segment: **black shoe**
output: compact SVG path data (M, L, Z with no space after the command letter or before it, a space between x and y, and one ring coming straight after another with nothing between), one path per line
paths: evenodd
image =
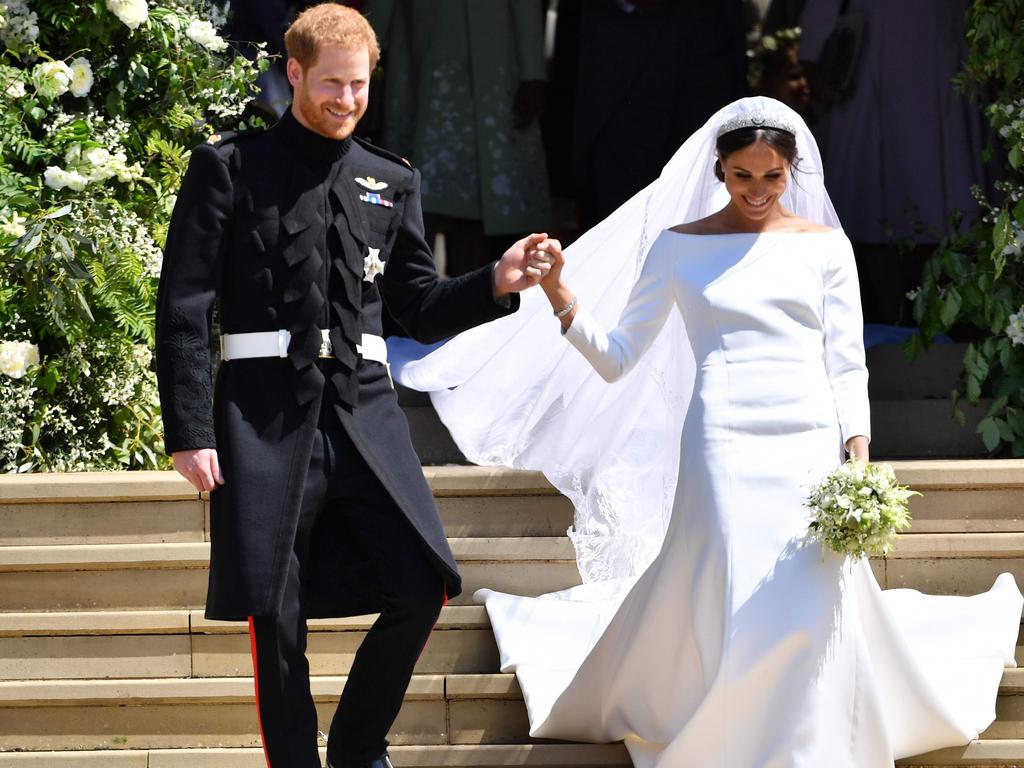
M363 768L395 768L395 767L386 751L385 753L364 766ZM335 768L328 759L327 761L326 768Z

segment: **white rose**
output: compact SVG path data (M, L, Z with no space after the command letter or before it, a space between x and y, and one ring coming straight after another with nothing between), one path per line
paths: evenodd
M220 37L216 32L213 26L209 21L202 20L193 20L188 26L186 30L186 36L198 44L211 50L221 52L227 48L227 42Z
M144 0L106 0L106 5L107 9L116 15L118 19L133 31L148 20L148 3Z
M101 166L107 163L112 158L108 150L102 147L95 147L88 150L84 153L87 161L94 166Z
M22 378L29 367L39 363L39 354L36 346L28 342L18 342L2 341L0 345L0 373L16 379Z
M88 94L94 82L93 72L89 61L85 57L80 57L73 60L70 65L70 69L72 74L70 89L73 95L77 97L82 97Z
M68 175L66 171L61 168L54 166L50 166L45 169L44 176L44 183L51 188L59 191L68 185Z
M42 62L34 67L32 74L32 81L40 95L50 98L55 98L67 92L70 86L73 74L67 64L62 61Z
M67 186L74 191L81 191L89 184L89 178L76 171L66 171L67 177Z
M20 342L21 350L23 358L29 367L39 364L40 360L39 352L37 346L28 342Z
M13 99L23 98L26 94L26 88L24 82L20 80L12 80L7 85L4 92L7 97Z

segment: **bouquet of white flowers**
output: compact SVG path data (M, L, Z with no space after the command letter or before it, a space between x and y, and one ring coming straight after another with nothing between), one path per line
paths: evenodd
M908 510L908 499L919 493L897 483L893 466L884 463L870 464L850 459L827 476L812 489L806 503L813 515L808 529L810 537L819 541L835 552L857 559L866 556L885 556L896 533L909 527L912 520Z

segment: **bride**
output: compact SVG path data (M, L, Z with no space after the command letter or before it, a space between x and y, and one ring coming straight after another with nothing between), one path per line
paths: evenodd
M500 650L503 670L517 673L535 737L624 742L636 767L892 766L893 759L968 742L991 722L1003 666L1012 663L1023 600L1010 574L1001 575L989 592L969 599L880 590L867 561L848 561L807 540L806 493L847 454L868 460L869 416L858 286L852 251L825 191L816 145L799 115L773 99L743 99L723 109L685 143L657 180L566 251L547 239L533 255L547 275L517 315L462 335L401 369L401 382L433 393L435 406L470 460L540 469L577 507L572 536L584 585L537 599L481 590ZM545 295L574 351L556 342Z

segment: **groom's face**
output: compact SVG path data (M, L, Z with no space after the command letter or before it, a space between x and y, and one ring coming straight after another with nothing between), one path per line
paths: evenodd
M300 123L322 136L333 139L343 139L350 136L367 109L370 76L369 55L366 47L343 47L337 44L321 46L315 62L304 68L298 60L290 58L287 63L288 78L293 87L293 114Z

